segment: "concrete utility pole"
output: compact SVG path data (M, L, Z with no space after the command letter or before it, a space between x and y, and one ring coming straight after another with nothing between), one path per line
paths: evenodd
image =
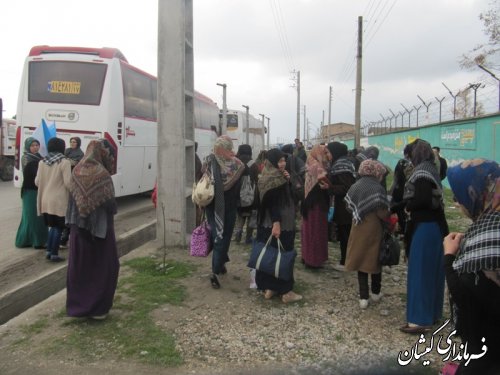
M331 112L331 106L333 97L332 94L332 86L329 86L329 98L328 117L328 134L327 132L328 137L328 141L330 142L331 134Z
M325 130L324 128L325 124L324 121L325 116L325 112L326 111L322 110L322 120L320 128L320 133L321 139L322 137L324 140L324 135L323 130Z
M357 58L356 83L356 90L355 113L355 148L359 148L360 144L361 104L362 75L362 47L363 25L363 17L359 15L358 20L358 35Z
M245 134L246 132L245 143L248 144L249 144L249 106L243 105L242 105L246 110L246 117Z
M187 233L191 233L195 225L195 208L191 200L191 191L194 180L194 118L193 113L194 91L193 64L193 7L192 0L172 0L167 2L158 0L158 149L157 153L158 171L157 239L163 240L164 246L187 246Z
M269 117L265 117L267 120L267 148L269 151L270 147L270 119Z
M227 85L224 83L217 83L217 85L222 87L223 89L223 100L222 119L222 125L221 134L226 136L227 132L227 108L226 93Z
M297 81L297 114L296 133L296 138L300 138L300 71L297 71L296 81Z
M304 125L303 134L303 139L305 142L306 136L306 126L307 128L306 119L306 105L303 105L303 121ZM300 134L299 135L295 138L299 138L300 140ZM299 134L300 132L299 130Z
M263 114L259 114L259 116L262 116L261 124L262 142L262 149L265 150L265 126L264 121L265 115Z

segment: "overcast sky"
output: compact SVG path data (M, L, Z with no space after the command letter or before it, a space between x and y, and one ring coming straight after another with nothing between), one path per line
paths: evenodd
M409 107L420 104L417 94L426 100L447 95L443 82L454 92L484 76L481 71L468 72L460 69L458 62L460 56L486 40L479 14L490 8L490 0L205 0L194 0L194 27L195 89L211 98L222 108L222 89L216 82L227 83L228 108L242 110L242 105L249 105L253 116L263 113L271 119L271 142L294 140L296 125L296 90L292 87L291 70L301 70L301 104L306 105L306 115L311 123L312 133L321 123L323 109L327 123L329 85L333 87L331 122L354 122L356 37L358 16L364 16L364 31L362 122L380 120L380 112L385 116L390 108L396 111L402 110L401 102ZM115 47L120 49L132 65L152 74L157 74L157 1L107 0L68 1L64 0L16 0L3 4L0 24L2 39L2 59L0 65L0 95L4 103L4 116L11 117L16 113L17 98L23 63L31 47L39 44L96 47Z

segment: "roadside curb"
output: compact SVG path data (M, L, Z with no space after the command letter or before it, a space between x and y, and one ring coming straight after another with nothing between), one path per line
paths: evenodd
M28 281L17 288L6 293L0 297L0 324L4 324L11 319L66 287L67 264L63 264L45 273L37 276L36 279ZM117 239L118 256L120 257L148 242L156 238L156 219L151 221L120 235Z

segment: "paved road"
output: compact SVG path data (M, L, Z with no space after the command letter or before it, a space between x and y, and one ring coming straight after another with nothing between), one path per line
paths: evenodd
M45 250L36 250L32 248L15 248L14 243L17 230L20 222L21 208L20 190L14 187L12 182L0 182L0 298L8 292L34 280L45 274L50 273L58 265L45 261ZM150 198L144 195L136 195L117 199L118 213L115 219L115 231L117 236L136 228L145 223L155 219L155 211L151 203ZM61 256L67 257L67 250L61 250Z

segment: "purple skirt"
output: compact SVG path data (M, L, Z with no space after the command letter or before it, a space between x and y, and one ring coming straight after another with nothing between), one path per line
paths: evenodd
M89 232L75 225L71 225L69 244L70 249L68 262L67 285L67 315L73 317L81 317L103 315L108 313L112 306L118 278L119 268L119 263L112 217L108 222L108 228L105 240L94 237Z
M303 217L301 231L301 242L302 260L306 265L314 267L320 267L328 258L328 232L327 211L322 206L317 205L308 211L307 218Z

